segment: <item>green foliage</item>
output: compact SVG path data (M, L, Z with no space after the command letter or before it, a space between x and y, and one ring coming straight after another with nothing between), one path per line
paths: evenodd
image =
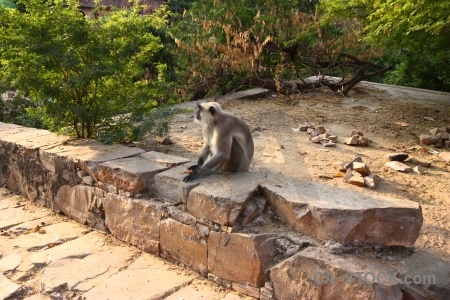
M328 21L341 24L346 21L351 21L360 23L364 29L359 34L361 40L368 42L373 49L379 48L383 63L394 64L395 70L388 72L385 77L379 80L388 83L446 91L450 91L450 73L448 69L450 53L450 20L449 16L450 2L445 0L426 1L400 0L377 1L373 0L322 0L321 7Z
M132 127L132 118L137 118L153 108L172 99L170 92L171 84L166 81L170 68L170 58L161 41L165 39L165 28L167 21L165 6L150 16L142 16L136 0L131 9L103 11L99 5L94 16L84 16L78 9L79 2L75 0L30 1L18 0L18 4L25 5L26 12L22 13L14 9L0 9L0 44L2 51L0 55L0 81L14 89L18 89L38 105L31 110L35 115L42 114L44 124L51 130L65 131L74 134L78 137L96 137L107 128L114 128L112 138L115 142L128 135Z
M135 132L134 139L138 140L142 140L149 137L155 138L156 137L165 137L168 133L170 129L170 122L176 113L177 114L188 112L184 109L176 108L168 106L164 106L162 107L158 107L153 109L147 114L143 117L141 125Z

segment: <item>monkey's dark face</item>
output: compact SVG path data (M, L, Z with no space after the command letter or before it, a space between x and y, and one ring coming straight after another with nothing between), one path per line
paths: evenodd
M202 118L201 120L201 115L203 108L199 103L198 105L198 109L196 113L196 120L197 120L201 122Z

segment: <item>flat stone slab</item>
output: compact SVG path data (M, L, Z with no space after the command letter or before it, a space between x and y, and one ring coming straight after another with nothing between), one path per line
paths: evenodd
M155 175L155 184L158 195L170 201L175 203L180 202L186 203L188 197L191 190L199 185L200 185L200 181L187 182L183 182L183 178L188 174L184 173L187 169L186 165L181 165L176 167Z
M56 243L63 243L81 236L89 232L90 230L84 226L73 222L63 222L45 226L41 226L41 230L45 233L34 232L27 234L22 234L12 241L12 245L16 248L20 248L29 251L35 251Z
M352 299L386 299L399 300L404 299L399 285L400 280L390 274L395 274L396 270L385 263L375 260L364 259L353 256L340 256L328 253L322 249L316 248L308 248L273 267L270 272L276 298L280 300L301 299L321 299L325 300L346 299L351 295ZM361 272L359 276L356 272ZM378 278L380 282L375 282Z
M54 147L70 140L71 138L67 136L58 135L47 130L22 127L14 128L14 130L0 131L0 138L3 142L12 143L23 147L31 150L35 150L41 147Z
M211 232L208 239L208 267L211 273L221 278L237 282L245 283L254 287L259 287L264 285L265 279L265 272L272 260L275 254L275 234L249 234L237 233Z
M50 160L56 156L72 159L77 165L77 166L86 171L98 182L97 172L99 164L108 161L135 156L144 152L142 149L135 147L128 147L116 144L112 145L107 145L93 140L85 139L70 140L62 145L54 147L42 147L40 150L40 155L47 157L48 164L52 164Z
M9 228L22 223L25 222L38 219L50 214L49 211L36 210L30 211L25 210L23 206L17 206L9 208L2 209L0 213L0 230ZM12 198L14 202L18 202L17 198ZM8 201L8 205L12 202L6 200ZM1 202L5 201L5 200L1 200Z
M108 194L103 201L103 205L105 212L105 223L112 235L121 240L136 246L144 251L159 255L160 227L160 223L163 212L164 204L160 202L146 200L125 198L115 194Z
M357 241L362 241L380 245L391 246L395 245L412 246L418 237L423 221L421 206L417 202L373 195L312 182L294 179L280 175L275 178L270 179L260 184L262 193L268 200L278 216L289 224L296 230L301 233L325 240L331 239L345 244Z
M401 162L397 161L389 161L385 163L385 166L389 167L397 171L404 172L411 172L412 170L412 168L405 164Z
M4 131L8 130L23 127L15 124L0 122L0 131Z
M94 236L92 241L95 251L89 251L89 239L84 238L82 242L85 242L84 247L78 247L80 241L75 240L68 242L62 245L68 247L75 246L78 251L71 250L72 255L61 256L56 258L53 258L45 269L42 277L41 286L41 293L46 294L52 294L62 288L74 291L86 292L118 272L122 268L128 265L128 261L136 254L136 251L130 247L117 246L103 242L101 246L96 248L98 240Z
M187 285L193 281L195 277L175 268L171 265L156 257L147 254L143 254L125 270L121 271L100 283L83 295L87 300L104 299L166 299L165 297L171 294L175 291Z
M20 264L22 261L22 256L18 254L14 253L12 253L8 255L0 258L0 272L9 271L15 270Z
M150 183L154 181L154 176L159 173L168 169L168 167L162 164L139 157L134 157L130 158L118 159L99 164L98 171L98 179L102 182L112 184L116 187L132 192L139 192L147 190L151 185Z
M20 289L20 285L17 284L11 281L7 278L1 273L0 274L0 299L6 299L11 296Z
M149 151L151 152L146 152L141 154L140 156L145 159L151 161L161 164L169 166L175 166L180 165L186 163L190 161L190 159L185 158L177 156L171 155L165 153L153 151Z
M187 211L196 217L212 221L227 226L233 226L239 216L245 208L247 201L257 192L259 183L266 179L265 173L255 172L244 172L242 173L226 173L213 175L200 179L201 184L190 191L187 201Z

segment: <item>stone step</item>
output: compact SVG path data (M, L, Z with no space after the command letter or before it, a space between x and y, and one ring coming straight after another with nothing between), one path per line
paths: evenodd
M406 258L402 256L403 261L392 261L384 259L376 259L365 257L359 257L350 254L338 255L330 253L323 249L311 247L298 253L290 258L271 268L270 275L274 288L275 297L280 300L289 299L316 299L331 300L348 299L349 295L354 299L447 299L450 294L450 276L448 272L450 263L424 252L415 253Z
M373 244L389 246L412 246L418 237L423 221L421 206L415 202L363 193L355 191L302 180L297 180L281 175L277 175L261 183L261 192L266 197L278 216L284 220L296 230L301 233L324 240L334 240L342 243L367 242Z

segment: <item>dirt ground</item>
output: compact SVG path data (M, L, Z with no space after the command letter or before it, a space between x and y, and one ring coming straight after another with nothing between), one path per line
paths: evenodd
M415 245L417 249L425 249L450 262L450 165L439 158L437 152L450 151L450 148L437 149L433 147L419 145L419 134L428 134L431 128L450 126L450 94L432 91L383 85L370 83L362 83L347 96L335 95L329 90L323 89L301 95L285 96L270 95L264 99L219 101L224 109L243 118L252 129L255 146L255 154L251 170L269 170L293 177L360 191L364 193L379 194L396 198L407 199L420 203L423 211L424 221L421 233ZM172 154L195 159L200 152L202 145L200 127L193 122L194 112L175 116L171 126L170 136L174 144L166 146L156 143L148 143L149 148ZM355 186L344 182L342 177L333 177L337 172L333 167L335 162L347 162L360 155L375 177L376 189ZM401 173L384 166L386 160L383 155L395 152L405 152L411 157L428 159L433 165L425 170L425 174L409 173ZM324 126L328 133L339 136L337 148L327 148L309 141L307 133L298 131L299 125L307 122ZM352 129L362 132L371 141L367 147L344 145L344 139L350 136ZM408 126L400 126L398 121Z

